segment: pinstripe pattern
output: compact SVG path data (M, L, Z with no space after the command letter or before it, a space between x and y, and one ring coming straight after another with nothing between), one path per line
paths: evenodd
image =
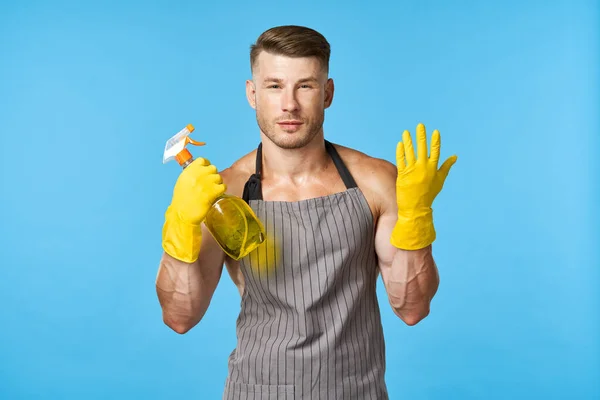
M374 249L374 227L370 207L334 148L326 141L326 147L347 187L344 192L295 202L263 201L260 191L260 146L257 159L257 172L250 180L254 186L244 196L257 215L264 223L268 238L275 238L275 246L251 254L240 261L240 267L245 279L245 287L241 303L241 311L237 321L237 345L230 356L223 400L332 399L388 400L385 378L385 347L376 292L377 258Z
M258 267L263 261L257 251L239 262L246 283L237 325L238 342L229 359L229 371L223 399L388 399L384 380L385 364L384 343L376 292L377 267L371 211L359 188L351 188L342 193L296 202L250 200L250 205L265 224L268 236L280 238L281 254L274 270L266 271Z

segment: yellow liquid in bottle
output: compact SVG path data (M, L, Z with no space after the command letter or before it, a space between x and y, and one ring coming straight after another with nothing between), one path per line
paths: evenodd
M232 258L238 260L249 254L265 241L265 231L261 222L247 203L241 198L229 195L222 195L212 206L209 211L204 222L207 227L224 252Z

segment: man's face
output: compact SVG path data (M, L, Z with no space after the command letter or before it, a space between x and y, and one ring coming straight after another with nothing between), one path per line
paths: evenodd
M246 92L249 103L256 111L257 122L261 130L273 143L282 148L291 149L303 147L313 139L322 129L324 118L324 110L330 106L333 95L333 81L327 78L327 74L317 58L292 58L268 53L263 51L259 56L253 72L253 80L246 81Z

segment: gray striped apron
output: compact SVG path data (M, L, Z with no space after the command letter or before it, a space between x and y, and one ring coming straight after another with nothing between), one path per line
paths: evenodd
M223 400L248 399L264 400L279 399L365 399L374 400L389 399L384 379L385 367L384 339L376 293L377 259L374 249L374 227L369 205L332 144L326 141L326 148L346 186L346 190L340 193L293 202L277 201L263 201L260 180L262 157L260 144L257 151L256 170L246 184L243 196L264 224L267 235L276 244L262 251L256 251L239 261L245 281L240 314L236 322L237 345L229 357Z

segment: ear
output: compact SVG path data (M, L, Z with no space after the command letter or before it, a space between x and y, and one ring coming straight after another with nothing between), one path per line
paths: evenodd
M326 83L325 87L325 91L324 108L329 108L332 103L334 95L334 83L332 78L329 78Z
M255 92L255 86L253 81L251 80L246 80L246 94L247 100L252 108L256 109Z

